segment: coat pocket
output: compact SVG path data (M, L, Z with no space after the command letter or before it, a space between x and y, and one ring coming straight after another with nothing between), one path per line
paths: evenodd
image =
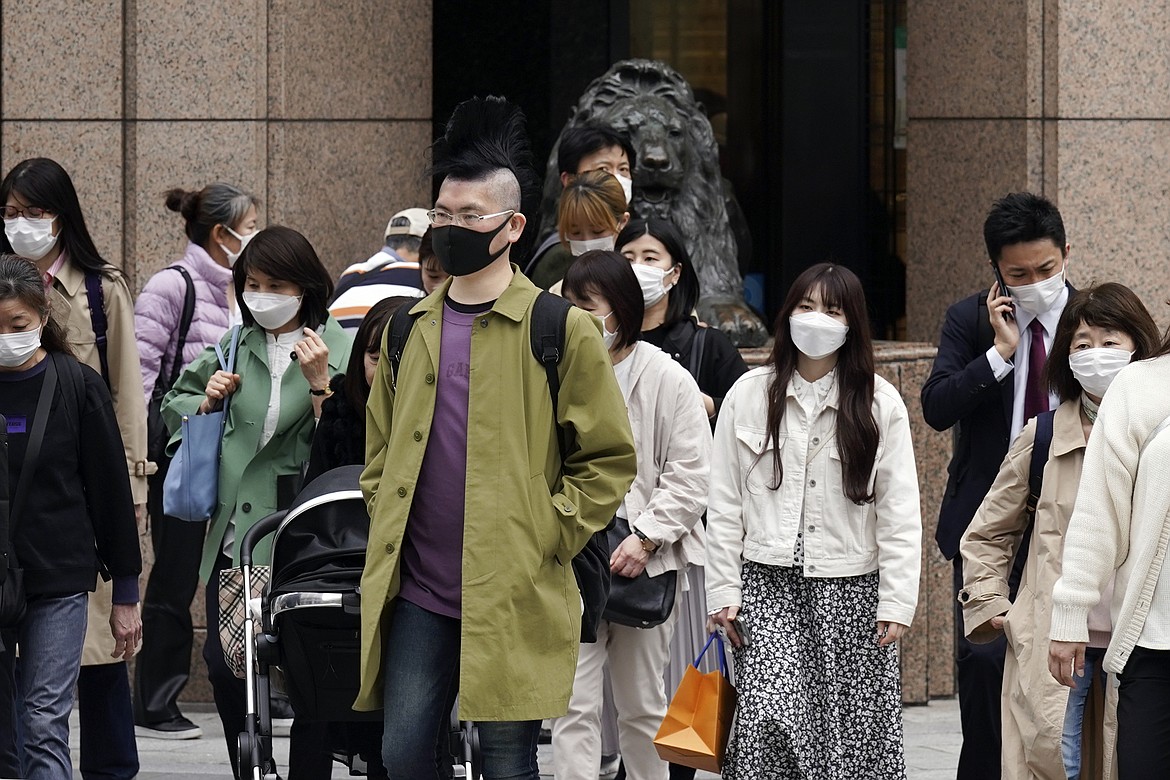
M772 451L768 446L768 434L762 430L737 426L735 431L739 461L741 465L745 489L751 494L760 495L778 486L781 475ZM786 436L782 433L779 438L779 455L782 460Z

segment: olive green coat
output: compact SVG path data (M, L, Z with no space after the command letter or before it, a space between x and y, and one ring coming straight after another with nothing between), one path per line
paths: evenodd
M277 476L297 474L309 456L315 425L308 383L298 363L291 362L281 379L280 409L276 432L263 448L258 447L270 398L271 383L265 331L256 325L242 327L237 351L235 371L241 378L237 391L232 395L223 436L219 474L219 504L210 521L200 566L200 578L207 582L233 516L237 543L251 526L277 509ZM194 415L205 396L206 383L219 367L214 347L209 347L187 366L162 404L164 422L173 434L167 451L173 455L181 438L180 422L183 415ZM345 370L352 341L333 317L329 317L321 336L329 349L329 375ZM255 548L257 562L268 562L270 539ZM220 340L226 358L230 349L231 329ZM239 565L238 544L232 555L233 564Z
M538 289L518 271L492 308L477 320L472 332L462 568L462 611L459 677L460 717L473 720L531 720L562 715L566 711L576 668L580 631L580 598L570 561L594 533L607 525L636 475L636 459L624 403L594 317L574 307L569 313L557 416L573 440L561 479L556 431L545 370L529 349L529 316ZM407 519L431 429L435 401L443 309L448 283L409 310L419 315L404 346L396 393L391 384L385 338L367 410L367 465L361 480L372 521L362 586L361 687L354 709L369 711L383 706L382 656L390 604L400 586L400 556Z

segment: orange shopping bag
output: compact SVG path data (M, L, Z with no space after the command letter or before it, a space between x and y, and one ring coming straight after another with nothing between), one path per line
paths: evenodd
M713 631L692 667L687 668L655 738L654 743L660 758L676 764L717 773L721 770L734 713L735 691L728 678L723 637ZM720 670L702 674L697 667L714 640L718 643Z

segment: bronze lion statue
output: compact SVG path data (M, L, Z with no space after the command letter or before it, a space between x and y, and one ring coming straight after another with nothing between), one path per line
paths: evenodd
M591 83L579 100L565 127L591 122L608 126L626 135L637 153L632 210L641 217L655 216L672 220L682 233L700 282L701 295L698 311L701 320L721 328L739 346L760 346L768 339L765 325L744 301L734 236L729 223L715 139L709 122L681 74L659 61L632 59L617 63ZM562 188L555 159L559 136L547 166L541 209L543 232L555 224L555 207Z

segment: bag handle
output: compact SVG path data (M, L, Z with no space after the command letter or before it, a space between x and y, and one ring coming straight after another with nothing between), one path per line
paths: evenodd
M717 642L720 667L720 671L724 676L728 676L728 671L726 663L726 656L725 647L722 636L718 631L712 631L702 649L696 658L693 665L698 668L703 658L710 647L713 641Z
M229 353L226 360L220 343L216 342L214 346L220 368L228 373L233 373L236 360L237 349L241 326L235 325L231 332L231 339ZM230 394L223 400L222 410L224 414L224 418L226 421L229 402L231 398Z

